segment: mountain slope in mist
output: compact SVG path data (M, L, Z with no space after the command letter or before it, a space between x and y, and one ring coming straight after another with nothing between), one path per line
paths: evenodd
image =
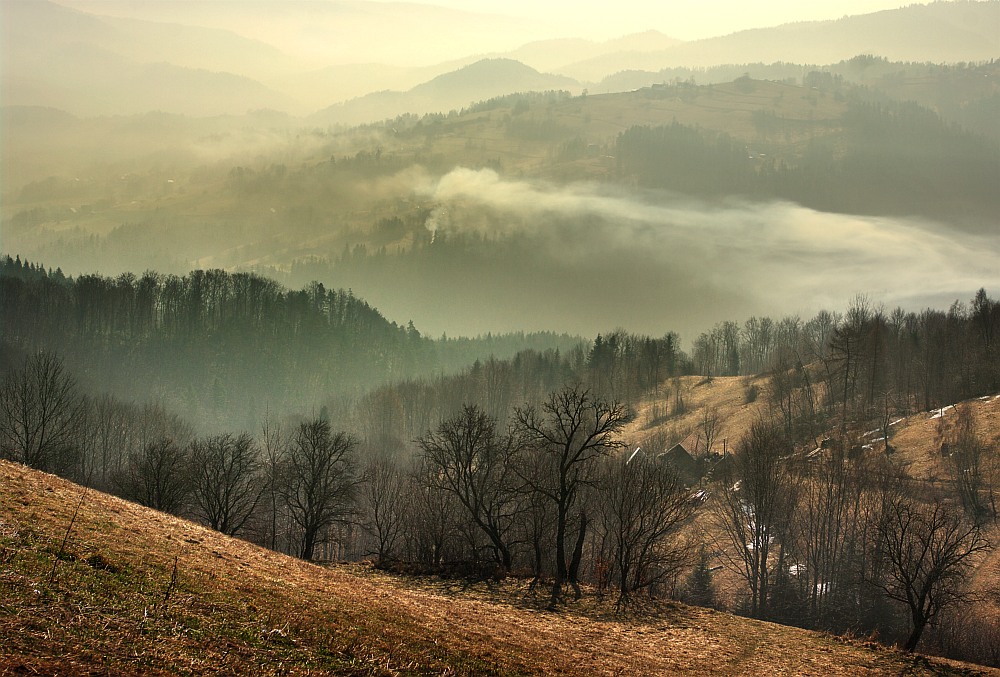
M479 101L520 92L559 90L579 90L579 83L564 76L545 74L514 60L499 58L481 60L452 72L440 75L405 92L379 92L329 107L312 116L310 120L317 123L361 124L367 122L391 118L405 114L422 114L460 109Z
M549 40L536 33L543 27L527 26L510 19L417 4L380 3L357 0L245 2L163 0L153 3L134 3L123 0L84 0L64 5L42 0L4 3L2 84L5 105L52 106L80 115L127 114L156 110L193 115L237 114L266 107L304 115L352 99L331 122L360 123L399 115L462 108L477 100L517 91L577 87L571 82L520 74L518 83L499 84L513 75L497 67L451 77L479 78L479 83L426 97L436 84L401 97L420 84L490 56L513 59L541 72L558 73L591 87L614 73L759 62L834 63L866 52L898 60L945 62L986 60L1000 55L1000 0L940 2L830 21L799 23L682 43L653 30L604 42L569 39ZM621 91L630 81L604 80L599 91Z
M157 0L153 2L133 2L129 0L73 0L72 6L95 14L223 29L272 45L306 63L313 69L333 64L364 63L381 63L410 66L424 66L470 54L484 54L509 50L513 46L549 37L541 26L509 17L454 9L417 2L376 2L369 0L242 0L235 2L228 0Z
M538 76L529 72L513 73L516 67L473 70L469 73L460 73L461 69L483 61L483 55L475 54L430 65L393 65L382 63L351 63L334 65L284 76L278 81L265 81L272 86L290 95L310 113L372 94L368 103L372 112L354 117L358 120L379 120L385 118L375 102L389 103L394 107L402 104L403 98L397 94L417 88L428 91L438 89L448 81L473 80L465 85L469 90L463 97L453 96L445 105L431 106L446 110L463 107L476 100L516 91L551 89L555 87L576 90L581 86L570 77L561 82L552 73L565 64L592 58L626 49L660 50L681 43L654 30L602 42L570 38L530 42L515 50L490 53L486 58L517 61L544 75L542 81L534 81ZM491 78L512 80L515 76L520 78L504 87L491 87ZM477 82L472 79L473 73L482 80ZM441 82L430 82L436 78L442 78Z
M566 65L623 52L655 52L679 45L683 42L653 30L643 32L601 42L568 38L537 41L526 44L504 55L543 71L558 72Z
M249 73L266 74L294 67L290 60L273 47L220 30L94 16L44 0L4 3L0 52L4 65L0 75L5 105L26 105L58 107L79 115L115 115L161 110L190 115L242 114L251 109L267 107L286 108L294 104L289 98L244 74Z
M383 63L344 63L283 75L279 80L264 79L266 84L291 96L309 113L370 94L386 92L406 92L421 85L432 87L431 80L457 71L483 60L485 55L472 54L429 65L398 65ZM512 51L503 51L487 54L485 58L517 61L541 73L549 74L544 82L532 87L531 82L519 82L513 92L527 88L544 89L561 84L553 81L551 74L566 64L626 50L654 51L681 43L654 30L602 42L571 38L534 41ZM466 105L483 93L477 88L469 94L470 100L457 103L459 107ZM500 72L482 72L482 78L511 76ZM577 89L579 84L568 78L566 88ZM469 76L456 73L452 81ZM382 119L376 111L374 119Z
M337 104L378 92L405 92L436 77L460 69L482 59L479 55L443 62L429 66L403 66L378 63L363 63L339 64L289 75L282 78L280 83L274 83L302 104L304 113L311 114Z
M684 43L656 51L626 50L581 61L561 67L556 71L583 81L596 81L614 73L627 70L658 70L669 67L706 67L723 64L787 62L821 64L834 63L861 54L873 54L893 60L923 62L956 62L990 60L1000 55L1000 1L959 0L952 2L937 2L826 21L793 23L770 28L747 30L724 36Z
M273 46L221 28L209 28L166 21L160 22L97 15L80 11L76 5L65 6L46 0L27 0L22 2L6 3L3 8L4 55L19 59L6 65L16 69L23 66L20 59L28 59L66 45L81 44L99 47L130 61L141 63L167 62L180 67L229 72L255 78L265 74L285 73L303 68L302 64Z
M73 274L153 269L180 274L197 267L260 270L296 287L315 279L336 287L352 288L392 317L411 318L431 335L546 328L590 335L620 324L656 335L669 328L687 335L723 318L799 310L804 316L865 291L893 306L940 305L998 285L995 222L1000 149L949 126L914 104L882 107L857 101L859 91L847 85L831 89L743 79L710 87L685 84L610 95L523 95L487 102L460 115L419 119L415 116L354 130L314 129L275 115L219 121L178 118L75 120L51 116L59 139L108 140L85 150L64 142L48 147L47 156L86 169L82 154L106 163L75 175L50 164L59 177L5 187L5 246ZM166 171L149 146L151 169L138 176L105 165L110 156L128 158L127 134L148 124L168 139L175 166ZM29 138L57 139L41 125L18 124L19 158L38 157ZM218 158L207 168L201 157Z

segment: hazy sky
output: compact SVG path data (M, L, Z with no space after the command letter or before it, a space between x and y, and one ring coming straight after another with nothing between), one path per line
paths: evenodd
M901 7L911 3L889 0L767 0L760 2L747 2L743 0L670 0L663 2L644 0L621 0L601 3L576 0L437 0L425 3L471 11L494 13L530 19L549 26L554 34L600 39L607 39L630 33L654 29L675 38L687 40L718 36L749 28L763 27L798 21L825 20Z
M613 3L570 0L387 0L99 0L55 0L60 4L96 14L222 28L277 46L287 54L303 59L311 68L348 63L383 63L403 66L430 65L475 54L504 53L530 42L552 38L584 38L601 41L654 29L675 39L691 40L721 36L749 28L769 27L797 21L827 20L897 8L906 4L900 0L766 0L752 4L743 0L670 0L661 3L644 0L619 0ZM2 4L25 0L0 0Z

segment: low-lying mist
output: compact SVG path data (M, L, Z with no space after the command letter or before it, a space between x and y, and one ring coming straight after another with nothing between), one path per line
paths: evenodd
M401 265L393 277L410 278L405 285L360 284L355 289L392 317L411 317L424 331L453 335L506 330L546 328L589 335L617 326L652 334L678 329L687 339L723 319L740 319L756 314L809 316L820 308L841 309L859 292L886 306L914 309L969 299L980 286L996 289L1000 282L1000 240L960 234L946 225L922 220L823 213L788 203L753 203L732 199L709 204L674 195L587 183L557 186L540 182L503 179L495 171L458 168L437 179L422 178L414 190L437 205L425 224L438 242L473 234L510 256L512 240L521 259L517 267L491 265L490 256L480 251L475 265L424 266L424 280Z

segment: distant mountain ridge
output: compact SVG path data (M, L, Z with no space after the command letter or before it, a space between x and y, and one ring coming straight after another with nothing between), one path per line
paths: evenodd
M503 58L484 59L455 71L437 76L428 82L413 88L410 92L417 95L447 97L451 96L470 97L467 101L473 101L477 98L487 98L517 91L568 88L578 86L579 83L568 77L541 73L533 68L515 60Z
M42 0L4 3L0 50L4 67L0 73L5 105L52 106L79 115L131 114L159 110L190 115L242 114L251 109L269 107L286 109L293 106L293 100L243 73L294 68L289 59L272 47L223 30L100 17Z
M654 30L625 36L612 40L597 42L580 39L558 39L539 41L526 44L517 49L502 55L526 63L539 70L555 72L568 64L588 59L599 59L603 56L627 51L646 52L663 50L683 43L681 41Z
M388 2L364 0L156 0L151 2L128 0L57 0L93 14L167 23L178 21L205 28L224 29L270 44L303 62L305 71L331 64L382 62L408 66L421 66L450 60L466 54L485 54L503 50L530 41L549 37L542 26L512 17L443 6L422 0L407 2Z
M410 46L429 39L439 42L458 29L450 23L439 31L420 32L434 16L457 19L467 14L414 4L343 0L314 3L296 0L279 3L241 2L242 12L222 0L199 0L193 13L180 14L180 0L134 5L125 0L83 0L72 5L42 0L17 0L1 5L0 78L5 105L56 107L83 116L131 114L155 110L192 116L237 115L264 107L304 116L319 110L318 118L352 124L393 117L401 113L447 112L483 99L519 91L554 89L612 91L631 80L608 78L624 71L656 73L675 67L706 68L724 64L768 63L831 64L866 53L898 61L929 62L980 62L1000 57L1000 0L959 0L919 5L826 21L795 23L684 43L653 30L603 42L576 39L535 40L509 51L489 50L495 40L477 42L467 53L435 64L388 65L365 62L375 43L392 45L397 31ZM360 61L320 67L250 35L264 34L246 22L256 15L271 17L277 26L300 32L301 44L346 40L336 48ZM471 14L466 38L484 31L485 15ZM183 15L199 25L181 25L166 18ZM481 63L485 57L505 60L491 65ZM317 13L311 26L307 20L311 7ZM500 21L496 30L512 28Z
M775 27L747 30L720 37L682 43L655 51L626 50L594 57L553 69L553 71L584 81L595 81L620 71L633 70L659 70L671 67L708 67L723 64L788 62L822 64L835 63L860 54L872 54L896 61L937 62L982 61L1000 57L1000 0L958 0L953 2L936 2L825 21L791 23Z
M326 108L312 116L309 120L319 123L357 124L374 120L390 118L406 113L423 114L433 112L444 112L465 107L474 102L518 92L560 90L578 91L582 87L575 80L562 76L542 73L520 62L505 58L491 58L481 60L452 72L440 75L405 92L378 92Z

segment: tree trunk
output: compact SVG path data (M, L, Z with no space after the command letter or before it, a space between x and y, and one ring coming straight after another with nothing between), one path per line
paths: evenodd
M926 619L918 613L911 614L913 626L913 630L904 644L904 650L908 652L914 652L919 642L923 631L926 625Z
M307 561L312 560L315 546L315 540L314 535L311 530L307 530L304 535L300 558Z
M572 560L569 567L568 573L569 581L574 589L575 597L578 601L582 596L582 592L579 586L579 574L588 523L588 519L585 512L581 512L580 519L580 525L576 543L574 549Z
M541 578L542 574L542 564L543 556L542 541L538 534L535 534L533 538L533 551L534 555L533 564L533 578L529 586L529 592L533 592Z
M560 504L557 515L556 544L556 571L550 603L550 608L554 608L561 600L562 596L562 587L566 580L567 576L567 571L565 553L566 519L566 509Z

